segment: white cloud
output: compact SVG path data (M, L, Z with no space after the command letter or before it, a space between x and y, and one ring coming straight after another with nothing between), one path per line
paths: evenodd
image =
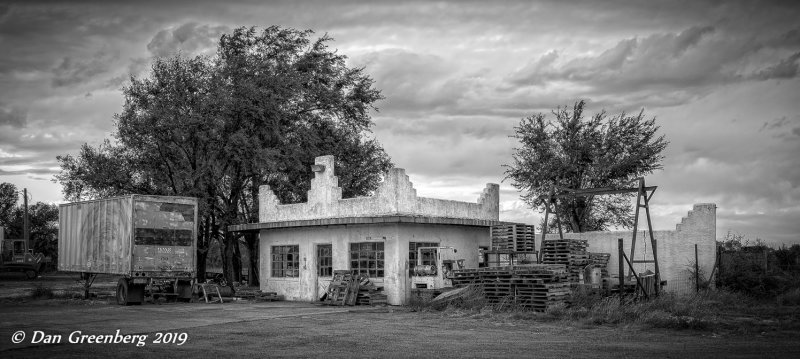
M147 45L147 49L153 56L160 57L166 57L171 56L179 52L186 56L192 57L199 55L213 55L216 51L217 45L222 34L232 30L226 26L202 25L194 22L190 22L176 27L169 27L158 32Z

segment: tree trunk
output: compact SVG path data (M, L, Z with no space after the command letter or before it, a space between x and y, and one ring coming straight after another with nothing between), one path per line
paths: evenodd
M197 261L196 265L197 275L197 281L201 283L205 281L206 264L205 262L207 255L207 248L201 250L199 247L197 250Z
M233 246L230 242L230 234L226 232L223 235L223 240L221 241L222 247L222 265L223 275L226 281L230 284L234 281L232 264L233 250Z
M232 240L233 244L233 254L232 259L233 277L235 282L241 282L242 280L241 276L242 270L241 252L240 247L240 242L237 235L231 235L235 238Z
M258 269L258 237L257 233L246 233L245 236L245 240L249 254L250 263L248 271L248 286L259 286Z

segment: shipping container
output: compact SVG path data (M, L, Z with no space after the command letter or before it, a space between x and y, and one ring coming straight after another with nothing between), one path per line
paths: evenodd
M187 284L194 279L196 270L197 206L196 198L163 196L130 195L121 197L63 204L59 206L59 227L58 270L91 274L109 274L122 276L118 286L118 299L128 305L131 299L138 300L141 293L156 292L159 287L169 287L171 296L180 291L186 291Z

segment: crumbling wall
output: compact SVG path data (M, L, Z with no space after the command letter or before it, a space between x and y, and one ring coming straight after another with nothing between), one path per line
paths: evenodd
M695 255L694 244L698 245L698 261L701 274L707 279L712 271L716 256L716 204L694 204L693 209L676 226L676 230L664 230L654 231L653 235L657 242L657 249L661 278L668 281L667 290L674 289L682 285L687 285L691 279L689 269L694 270ZM630 255L632 231L610 231L604 232L564 233L565 238L587 239L588 243L587 251L592 252L610 253L611 257L609 261L608 269L609 275L616 276L618 272L618 239L623 237L623 247L626 255ZM646 230L639 230L637 234L637 243L635 259L652 259L652 247ZM654 271L654 265L649 263L634 264L637 273L649 270ZM537 234L536 238L537 248L541 248L541 234ZM558 239L558 234L547 234L547 239ZM625 263L625 274L629 270ZM640 227L647 224L640 221Z
M259 222L270 222L330 218L405 215L435 217L480 219L485 220L499 220L499 185L488 183L476 203L463 202L419 197L404 169L396 168L390 169L373 196L348 199L342 199L342 191L338 184L338 179L335 175L334 156L322 156L315 159L315 176L311 182L311 188L308 192L308 203L282 205L269 186L261 186L259 190Z

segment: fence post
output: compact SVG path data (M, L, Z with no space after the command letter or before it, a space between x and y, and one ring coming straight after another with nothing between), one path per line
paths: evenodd
M715 281L716 288L719 289L720 285L720 278L722 277L723 265L723 260L724 256L722 255L723 247L718 245L717 247L717 251L716 255L717 255L716 267L717 271Z
M694 245L695 253L695 276L696 288L696 292L699 292L700 288L700 275L699 271L698 252L698 245L696 244Z
M621 297L624 292L624 275L623 277L624 270L623 261L624 259L623 238L618 238L618 248L619 276L619 293Z

